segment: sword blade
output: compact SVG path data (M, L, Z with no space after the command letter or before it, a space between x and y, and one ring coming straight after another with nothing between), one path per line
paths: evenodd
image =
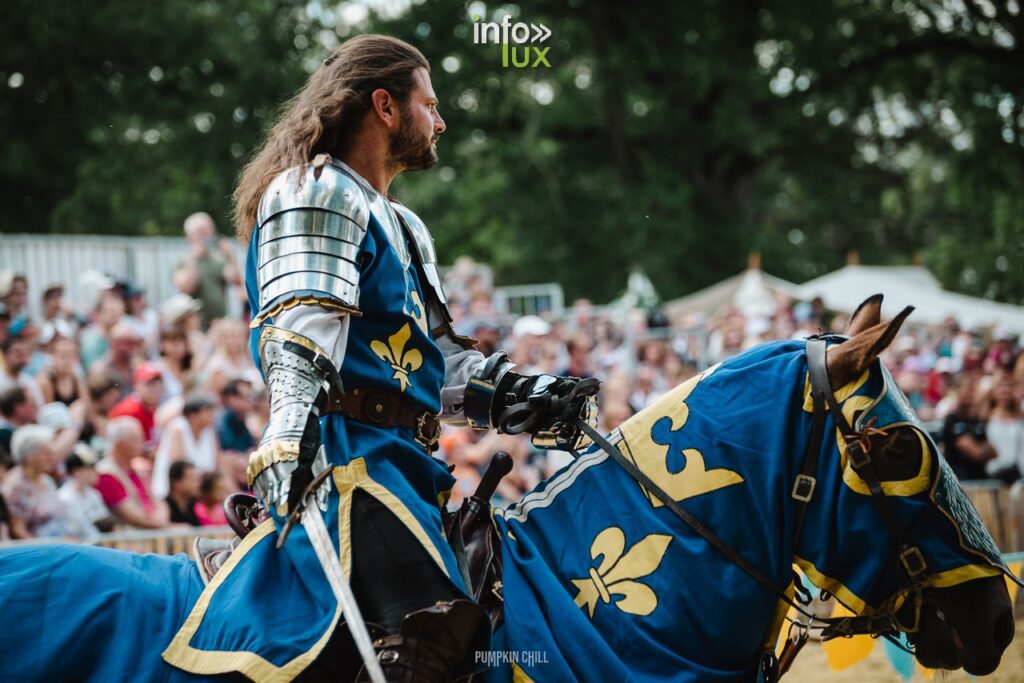
M313 500L301 517L301 522L306 531L312 546L324 570L333 592L342 609L342 614L373 683L387 683L375 654L369 632L360 612L353 593L345 577L340 562L318 508Z

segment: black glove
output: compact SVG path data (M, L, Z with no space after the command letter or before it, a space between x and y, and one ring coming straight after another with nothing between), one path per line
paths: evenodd
M547 449L581 450L591 443L576 422L580 418L595 429L597 424L597 410L596 395L599 390L599 380L543 375L524 376L514 372L507 372L502 378L497 394L505 397L504 404L496 400L491 422L496 425L499 432L512 434L531 433L534 446Z

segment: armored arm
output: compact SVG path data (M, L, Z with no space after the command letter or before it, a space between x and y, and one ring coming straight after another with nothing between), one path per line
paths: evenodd
M329 398L342 392L341 380L329 357L315 342L297 333L270 325L265 325L260 340L260 359L265 373L270 403L270 416L263 438L250 458L248 469L248 481L268 509L285 516L311 479L326 468L326 458L321 441L319 418L328 404Z
M259 346L259 360L266 379L270 405L269 423L257 449L250 457L247 480L269 510L286 515L312 479L326 468L327 460L321 441L319 417L344 392L339 372L344 355L350 315L358 315L358 258L370 215L364 194L355 181L331 164L289 170L272 181L260 205L256 273L259 306L253 325L263 325ZM322 487L320 504L325 508L327 489Z
M580 450L590 443L575 421L580 418L593 428L597 423L597 409L596 396L599 385L598 380L548 375L523 375L514 371L506 353L499 351L484 360L472 374L466 386L464 396L464 411L468 424L475 429L497 428L502 433L530 433L535 446L540 448Z

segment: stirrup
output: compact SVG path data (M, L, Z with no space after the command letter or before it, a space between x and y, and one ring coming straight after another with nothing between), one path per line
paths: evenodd
M195 561L204 585L208 584L215 574L224 564L240 543L241 539L237 537L231 540L217 539L198 536L194 539L192 548Z

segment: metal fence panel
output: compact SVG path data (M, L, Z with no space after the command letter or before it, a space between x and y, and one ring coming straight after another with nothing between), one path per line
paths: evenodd
M184 238L45 234L10 234L0 236L0 268L24 274L29 284L29 312L36 317L40 312L42 292L50 285L61 284L65 289L65 299L76 311L84 313L92 303L90 293L81 287L83 272L97 271L118 279L128 279L146 291L150 305L156 306L176 292L171 280L174 266L187 255L188 245ZM242 245L235 245L240 265L245 261Z

